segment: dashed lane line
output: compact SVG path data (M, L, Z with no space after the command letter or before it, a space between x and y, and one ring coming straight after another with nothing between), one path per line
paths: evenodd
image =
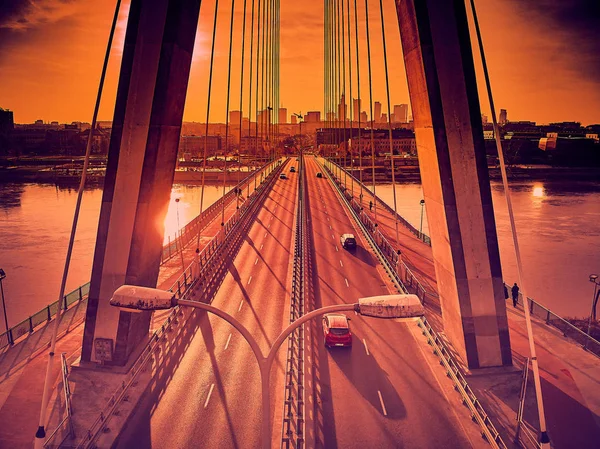
M252 276L250 276L247 284L248 286L251 282L252 278Z
M207 406L210 400L214 387L215 384L213 383L210 388L209 391L207 398L204 404L204 408L207 408Z
M224 350L228 350L227 349L230 343L232 336L232 334L230 333L225 346L224 349Z
M343 267L343 263L341 259L339 262L340 262L341 267Z
M378 394L380 401L382 409L384 416L387 416L387 410L386 410L384 402L380 391L378 389Z
M349 283L347 279L348 278L345 278L345 282L347 286L348 287L349 287Z
M366 340L363 338L364 347L367 355L370 355L367 344Z
M257 265L259 258L258 260L258 256L255 261L254 265ZM262 245L261 248L262 250Z
M336 252L340 250L338 248L337 245L334 245L334 246L336 250Z
M238 310L238 312L241 311L243 304L244 301L242 300L240 303Z

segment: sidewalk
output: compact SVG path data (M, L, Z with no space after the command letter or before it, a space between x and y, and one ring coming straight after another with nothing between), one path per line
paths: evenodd
M54 324L54 319L0 354L0 448L23 449L32 447L39 419L44 377L47 366L47 350ZM61 369L60 354L64 352L71 363L78 357L81 350L83 331L83 321L87 300L85 300L68 310L61 321L60 329L52 375L54 386L54 395L50 401L49 423L46 428L48 437L66 413L62 408L64 401L57 394L62 395L62 390L55 387L62 382L60 375ZM157 286L162 289L170 289L182 272L182 260L179 254L161 265ZM221 213L216 218L202 231L200 241L201 251L221 229ZM196 253L196 244L189 244L183 251L185 266L190 264ZM161 326L169 311L154 313L151 325L152 331ZM236 200L225 206L225 221L236 212ZM111 390L116 390L116 384ZM99 410L106 404L102 404Z
M548 430L553 448L585 448L598 447L600 435L600 358L582 349L579 345L568 339L557 329L532 316L534 337L536 344ZM494 421L506 444L510 446L516 434L516 417L522 380L521 373L524 362L529 356L528 336L522 306L513 309L511 301L507 299L507 310L514 365L519 370L485 369L467 373L466 379ZM425 244L399 222L398 227L399 245L396 241L396 230L394 216L377 200L378 229L402 252L402 259L427 288L437 291L431 246ZM539 429L533 379L530 373L526 396L524 421ZM439 329L443 329L439 304L428 308L427 317ZM364 210L374 221L376 208L369 212L369 203L372 199L372 193L363 189ZM360 187L354 182L354 197L359 199ZM346 185L350 192L351 186L349 177Z

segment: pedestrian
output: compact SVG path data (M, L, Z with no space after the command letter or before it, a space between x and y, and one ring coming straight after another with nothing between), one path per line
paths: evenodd
M370 200L369 205L370 211L372 211L373 206L373 202L371 201Z
M505 299L508 299L509 298L509 294L508 289L506 285L507 284L503 284L504 289L504 293Z
M516 309L518 302L519 288L516 282L515 282L511 289L512 295L513 305Z

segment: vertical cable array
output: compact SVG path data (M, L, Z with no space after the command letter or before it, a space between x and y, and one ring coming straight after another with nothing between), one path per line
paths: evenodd
M370 43L369 27L368 4L368 0L365 0L365 10L366 32L367 49L368 71L369 94L370 112L371 121L370 130L371 157L372 169L372 202L374 209L375 226L378 226L375 180L375 161L374 138L374 126L373 105L372 82L371 54Z
M397 241L398 246L400 242L399 237L398 222L397 205L395 173L394 155L391 116L391 103L390 98L389 77L387 57L387 52L384 20L383 1L380 0L380 12L383 48L384 63L384 67L386 86L386 94L388 113L388 122L389 142L391 162L392 177L393 199L394 211L395 233L396 243Z
M353 115L355 111L354 107L352 83L352 57L351 34L350 11L350 0L346 0L347 10L347 23L348 59L349 87L350 93L350 97L349 101L350 105L350 112L349 116L350 120L350 140L354 139L353 124ZM354 148L350 145L350 168L352 176L351 177L351 193L354 197L354 179L353 175L354 171L354 161L353 152Z
M354 0L354 11L355 33L356 62L357 84L358 115L358 139L359 161L359 169L360 191L359 199L362 210L363 188L363 178L362 155L361 137L362 133L361 122L361 98L360 75L360 69L359 36L357 5L357 0Z

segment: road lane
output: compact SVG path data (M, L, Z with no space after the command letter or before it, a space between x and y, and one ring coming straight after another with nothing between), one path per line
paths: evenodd
M426 362L409 326L414 325L387 320L365 319L357 315L350 315L354 344L352 349L324 349L320 326L316 326L312 344L314 389L310 412L314 419L315 447L336 448L471 447L470 441L464 433L453 409ZM314 307L354 302L360 297L386 294L390 292L384 273L342 205L327 178L316 178L316 172L321 170L312 158L307 158L308 193L314 246L313 258L313 285ZM353 233L357 237L358 247L353 253L337 246L342 233Z
M186 448L193 447L220 448L224 447L255 448L260 446L260 378L255 358L243 337L228 324L219 318L211 315L198 318L199 324L173 371L162 376L142 401L128 424L119 441L118 447ZM249 329L264 352L288 323L291 278L290 269L290 250L293 244L293 222L297 193L296 177L290 173L287 180L278 180L245 239L212 304L229 313ZM271 374L271 396L274 439L280 439L281 397L283 393L284 350L280 350L281 356ZM285 170L289 173L289 163Z

